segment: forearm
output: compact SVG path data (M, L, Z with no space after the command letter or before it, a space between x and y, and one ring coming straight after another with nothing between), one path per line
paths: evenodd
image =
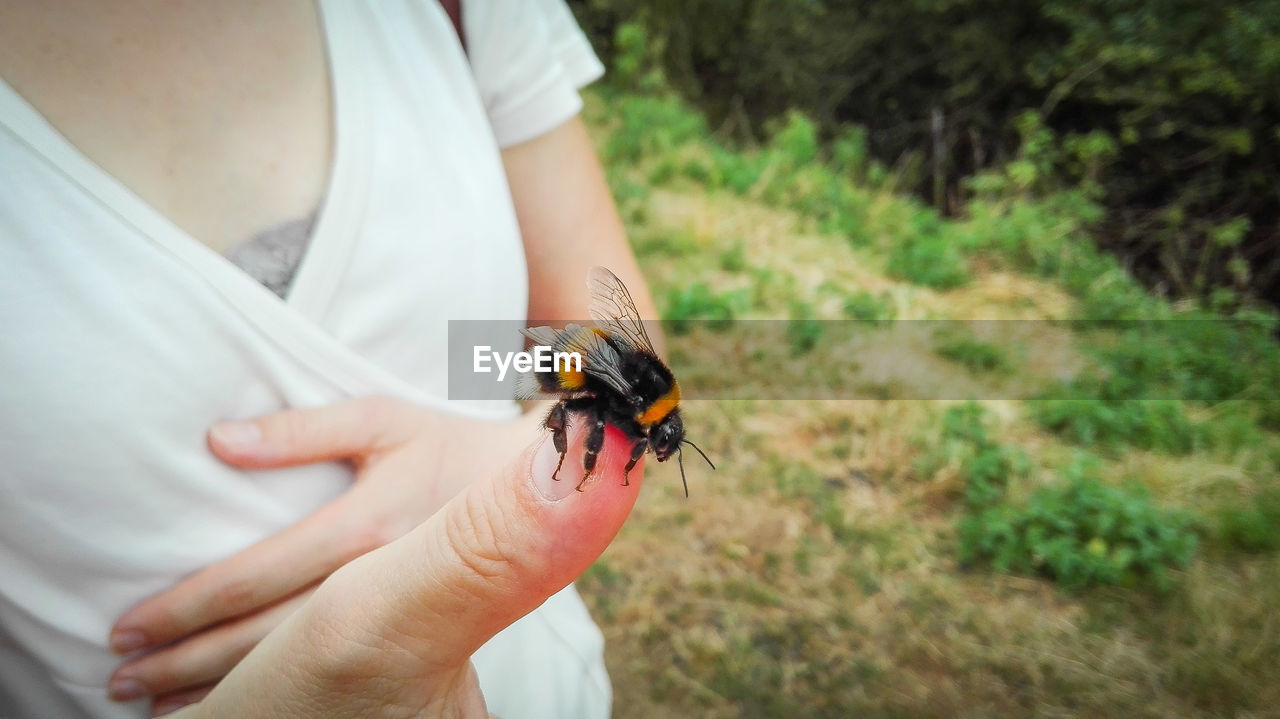
M585 278L590 267L602 265L614 272L630 290L643 318L657 319L656 308L629 244L601 168L581 117L575 117L540 137L502 151L525 246L529 272L529 320L586 320ZM649 331L660 352L666 347L660 332L653 328Z

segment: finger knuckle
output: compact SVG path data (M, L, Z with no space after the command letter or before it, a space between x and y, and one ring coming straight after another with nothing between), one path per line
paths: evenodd
M453 551L461 569L477 581L475 586L478 593L486 592L495 584L507 584L514 587L532 590L540 589L544 575L542 558L538 552L528 552L505 514L493 508L501 505L473 492L466 495L460 511L449 513L444 524L446 540Z
M265 419L263 423L264 433L268 438L287 445L292 445L310 436L313 430L313 423L307 413L299 411L286 411Z
M474 495L469 494L461 506L461 511L448 513L444 527L447 542L454 551L462 567L480 579L490 581L504 576L508 573L519 569L520 560L517 554L510 551L503 540L506 535L503 520L499 514L489 510L485 504L474 499Z
M418 426L417 419L412 406L400 400L382 395L373 395L355 401L358 419L366 429L372 432L377 447L384 447L399 444L407 440Z
M213 590L207 604L201 608L203 613L225 616L236 614L259 604L257 593L258 582L250 579L231 579Z
M360 522L351 527L345 534L340 552L344 561L349 561L381 547L393 541L400 536L392 522L374 519Z

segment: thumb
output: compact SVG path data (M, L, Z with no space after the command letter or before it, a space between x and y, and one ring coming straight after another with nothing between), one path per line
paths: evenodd
M210 428L207 439L210 448L216 456L235 466L252 469L265 469L332 460L352 459L357 462L381 450L405 441L416 428L410 406L387 397L373 396L344 401L318 408L287 410L247 420L220 422Z
M338 571L333 582L358 590L364 598L372 588L382 600L374 626L379 637L394 637L397 644L428 663L446 666L463 665L483 643L576 579L603 551L618 532L634 504L640 486L641 466L631 472L630 485L624 486L624 471L633 442L617 429L609 426L597 463L582 492L573 491L583 475L583 445L587 422L574 422L569 431L569 451L555 481L552 477L560 458L548 433L495 478L477 481L414 531ZM368 620L366 603L361 621Z

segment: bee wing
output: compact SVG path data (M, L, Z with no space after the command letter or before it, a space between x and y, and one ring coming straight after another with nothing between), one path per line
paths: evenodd
M514 397L518 400L526 400L546 398L550 396L542 387L534 372L523 372L516 374L515 378Z
M521 334L532 341L537 345L556 347L559 340L558 335L565 331L555 329L548 326L540 326L520 330Z
M596 377L624 396L630 397L633 393L629 381L622 373L620 355L594 330L575 324L569 324L562 330L544 326L520 330L522 334L537 344L551 347L554 351L578 353L582 359L582 372ZM516 396L520 399L528 399L545 394L534 372L518 374L516 381Z
M649 337L631 296L621 281L608 269L598 266L588 272L587 286L590 298L589 315L611 339L627 343L651 354L657 354Z

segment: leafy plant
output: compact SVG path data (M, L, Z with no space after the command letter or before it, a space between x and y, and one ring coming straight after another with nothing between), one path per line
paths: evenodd
M1010 365L1003 351L994 345L971 338L961 337L944 340L935 350L940 356L957 363L974 372L983 372L1006 371L1010 369Z
M713 292L705 283L697 282L680 289L670 290L664 297L665 312L663 314L667 326L673 334L685 334L690 328L693 320L708 320L707 326L713 330L726 328L731 321L749 306L749 293L744 290L721 293Z
M1219 521L1218 534L1219 538L1228 545L1250 552L1263 552L1280 550L1280 489L1270 489L1259 494L1251 504L1221 509L1218 516Z
M1180 402L1173 400L1092 398L1088 399L1043 399L1031 402L1032 415L1046 429L1081 446L1097 446L1110 451L1118 451L1125 447L1135 447L1173 454L1186 454L1194 448L1197 435L1194 426L1186 416Z
M662 43L653 39L641 23L627 22L618 26L614 38L613 76L612 81L620 86L637 92L652 93L668 89L660 58L663 50Z
M745 246L743 242L739 241L731 247L720 254L719 259L720 268L728 272L743 272L747 267Z
M955 466L964 482L964 496L966 508L972 512L1003 502L1010 478L1026 473L1028 460L1022 452L998 443L988 436L988 414L980 405L972 401L950 407L942 414L939 442L922 456L915 469L924 475L932 475L944 466Z
M634 163L645 157L672 151L709 135L704 117L675 97L662 96L623 95L613 105L619 124L606 143L603 153L607 161Z
M821 339L824 329L822 322L813 317L813 308L806 303L798 302L793 302L790 309L790 319L787 324L786 333L787 340L793 355L805 354L813 350Z
M758 153L733 152L719 147L714 147L711 154L713 171L709 173L714 187L723 187L738 195L745 195L763 175L767 167L767 159Z
M890 251L887 266L888 272L891 276L921 285L941 289L950 289L969 283L970 277L966 263L957 246L937 235L926 235L915 237L900 237Z
M802 113L795 111L787 113L784 123L774 133L770 142L769 149L776 153L777 157L788 166L795 168L803 167L817 161L820 146L816 127L814 123Z
M870 324L882 324L893 320L896 316L896 309L890 296L886 294L874 295L864 290L860 290L848 295L843 304L843 309L845 316L851 319Z
M960 524L961 560L967 562L981 560L990 561L997 571L1048 576L1068 588L1077 589L1097 584L1136 584L1147 580L1160 590L1168 590L1173 582L1168 570L1187 566L1198 545L1191 516L1153 505L1145 489L1135 486L1120 488L1107 485L1096 476L1094 463L1085 459L1068 467L1064 481L1036 491L1025 505L996 504L966 518Z

